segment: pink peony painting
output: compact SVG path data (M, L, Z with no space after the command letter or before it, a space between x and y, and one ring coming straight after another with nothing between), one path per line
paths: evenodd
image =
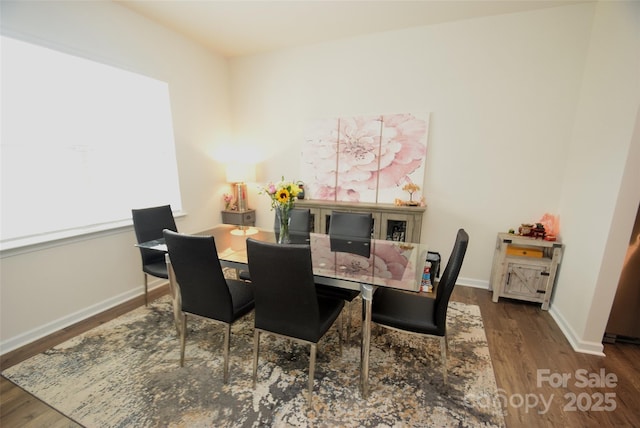
M404 184L412 182L422 186L424 180L428 126L428 115L421 116L414 114L397 114L353 117L319 120L311 122L307 126L302 154L301 177L305 184L305 189L310 199L357 202L379 202L392 203L395 199L405 196L401 190Z

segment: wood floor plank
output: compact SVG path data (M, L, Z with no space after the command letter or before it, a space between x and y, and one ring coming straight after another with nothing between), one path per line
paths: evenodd
M640 406L640 357L640 347L636 345L620 344L604 346L607 358L579 353L574 351L549 313L541 310L539 305L502 299L497 304L491 301L491 293L486 290L475 289L476 299L481 311L498 386L505 395L503 399L508 402L505 411L505 420L508 427L532 426L595 427L622 426L640 426L640 417L636 409ZM590 374L598 373L601 368L607 373L615 373L619 380L615 388L582 387L576 384L575 374L578 369ZM546 370L551 374L571 376L566 386L553 386L538 379L538 370ZM594 411L594 401L606 393L615 394L616 410L612 411ZM548 408L528 409L524 406L516 407L520 398L533 400L534 395L551 403ZM456 287L452 300L469 300L468 293L472 290L467 287ZM583 399L584 409L580 410L569 401L574 395Z
M626 343L605 344L605 357L575 353L549 313L541 310L539 305L502 299L497 303L492 302L490 290L457 286L451 300L478 305L481 311L500 397L494 397L507 405L503 407L507 427L589 427L640 427L640 346ZM75 423L2 377L0 381L0 427L78 427ZM40 352L133 309L142 303L140 299L74 326L36 343L0 357L1 366L5 368ZM607 388L580 385L576 378L576 370L583 370L585 374L613 373L619 378L615 387ZM611 394L616 407L614 411L594 410L594 401L607 393ZM553 376L571 375L566 385L555 386L539 379L540 369ZM525 399L533 400L534 395L551 403L547 409L539 401L534 408L527 408ZM576 402L572 408L571 399L574 395L582 400L580 409ZM155 291L154 299L166 293L166 289Z
M1 389L0 410L1 414L0 421L0 426L5 427L38 428L42 427L63 428L75 428L81 426L76 423L3 377L0 380Z

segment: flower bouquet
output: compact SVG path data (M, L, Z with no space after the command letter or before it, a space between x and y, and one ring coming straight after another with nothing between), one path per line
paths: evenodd
M225 210L229 211L230 210L236 210L235 198L232 194L224 193L223 198L223 200L225 204Z
M280 182L275 183L270 183L258 193L265 194L271 198L271 204L272 210L275 210L280 224L280 233L278 237L278 243L286 243L290 242L289 233L290 210L294 208L297 197L301 190L295 181L286 181L283 176Z

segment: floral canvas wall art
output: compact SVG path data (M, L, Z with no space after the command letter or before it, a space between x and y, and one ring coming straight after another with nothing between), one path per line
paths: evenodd
M301 176L310 199L358 202L377 202L392 203L395 199L403 196L402 186L409 182L418 183L421 187L424 179L428 128L428 114L421 115L406 113L400 114L351 117L318 120L310 122L307 127L302 154Z
M305 185L305 197L309 199L330 200L335 200L336 194L338 138L339 119L323 119L308 122L305 132L305 142L302 148L301 161L301 172L299 176Z

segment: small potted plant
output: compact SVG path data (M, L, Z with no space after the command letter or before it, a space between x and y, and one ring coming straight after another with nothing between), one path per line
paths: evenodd
M415 201L413 201L413 193L414 193L420 190L420 187L414 183L410 182L403 186L402 190L407 191L410 196L410 200L405 204L411 206L415 206L419 205L419 202Z

